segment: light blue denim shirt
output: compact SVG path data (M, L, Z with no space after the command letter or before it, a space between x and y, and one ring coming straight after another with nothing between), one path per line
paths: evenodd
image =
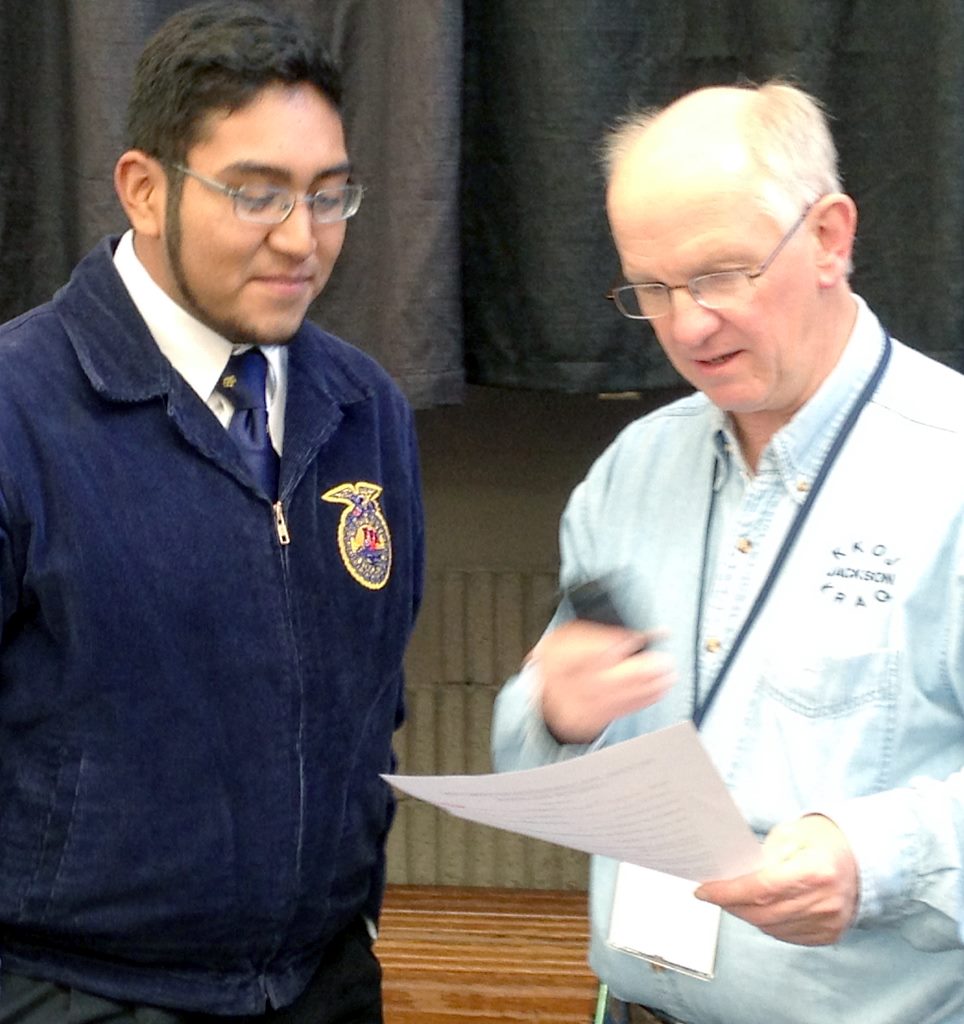
M701 737L746 819L761 838L777 823L814 810L828 815L843 829L859 863L861 895L855 924L837 945L810 948L780 942L724 913L715 979L709 982L658 969L606 945L616 863L594 857L591 877L592 967L617 995L694 1024L808 1024L826 1020L879 1024L960 1024L964 1019L964 740L964 377L895 342L887 373L842 450L778 579L702 726ZM562 585L623 570L620 610L631 626L666 626L681 680L659 704L611 723L596 745L611 744L687 718L717 672L849 408L874 369L883 348L882 328L861 301L853 334L838 364L814 397L770 441L753 476L747 472L725 416L699 393L658 410L626 428L572 494L561 527ZM492 750L499 770L531 767L583 752L554 742L536 710L537 667L529 667L507 683L496 704ZM701 636L696 634L701 577L705 582Z

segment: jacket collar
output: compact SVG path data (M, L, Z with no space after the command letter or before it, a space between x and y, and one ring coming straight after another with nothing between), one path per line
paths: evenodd
M170 420L188 443L250 487L255 486L239 452L215 417L161 352L113 265L113 253L118 238L106 238L79 263L66 286L55 295L53 304L92 388L107 400L123 403L163 400ZM370 397L373 387L362 376L363 358L344 343L306 321L288 344L289 355L284 447L279 491L282 499L291 493L315 456L343 419L347 408Z
M119 238L111 236L102 240L76 267L68 284L54 296L54 306L92 387L107 399L128 403L176 394L187 387L156 344L113 265L113 252ZM357 375L342 354L339 341L306 321L289 344L289 374L294 384L290 386L289 399L298 395L313 404L321 402L344 406L365 400L371 393L370 385Z

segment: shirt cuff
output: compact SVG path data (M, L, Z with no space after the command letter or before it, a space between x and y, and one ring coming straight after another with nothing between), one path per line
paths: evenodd
M860 890L854 925L900 919L906 911L906 905L914 900L919 858L919 821L908 803L906 791L894 790L851 800L831 807L813 811L831 819L843 833L851 849L857 865Z

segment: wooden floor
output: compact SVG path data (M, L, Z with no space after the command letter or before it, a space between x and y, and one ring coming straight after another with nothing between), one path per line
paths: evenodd
M382 913L377 951L382 964L386 1024L453 1024L457 1022L542 1022L554 1024L589 1024L595 1010L596 982L586 963L588 944L587 899L585 892L421 886L389 886Z

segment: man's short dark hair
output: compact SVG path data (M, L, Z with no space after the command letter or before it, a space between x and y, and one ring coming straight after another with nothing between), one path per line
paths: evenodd
M127 119L127 145L166 162L183 162L189 149L202 138L206 116L215 111L237 111L253 100L257 93L271 84L311 84L338 109L342 98L339 72L321 41L288 15L248 2L214 0L190 7L168 19L149 40L136 65Z

